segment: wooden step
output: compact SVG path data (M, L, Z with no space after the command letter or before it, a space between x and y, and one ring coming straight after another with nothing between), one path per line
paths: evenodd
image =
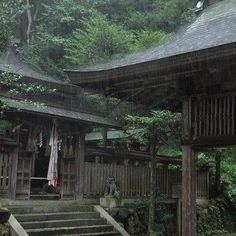
M59 200L60 198L60 194L31 194L30 197L31 200Z

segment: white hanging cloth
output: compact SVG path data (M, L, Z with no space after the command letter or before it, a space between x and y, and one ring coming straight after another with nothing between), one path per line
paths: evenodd
M54 120L49 142L49 146L51 147L50 158L49 164L47 177L48 183L48 185L51 185L55 187L57 186L58 176L58 144L59 140L58 139L58 135L56 123Z

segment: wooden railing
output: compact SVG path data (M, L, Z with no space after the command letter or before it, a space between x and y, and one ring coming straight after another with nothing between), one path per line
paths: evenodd
M193 109L194 129L194 137L201 136L216 136L235 135L235 123L234 119L235 115L235 96L231 95L231 96L214 97L210 97L203 99L199 100L195 100L193 103L194 111Z
M194 97L188 99L184 101L183 106L183 115L184 119L183 134L183 139L196 139L202 137L213 137L232 136L236 135L235 123L236 109L236 104L235 106L236 99L236 95L224 95L220 96Z
M114 177L120 189L121 197L137 197L148 196L150 192L150 168L143 166L129 166L110 164L101 164L85 162L85 166L84 187L84 195L89 196L103 196L105 188L106 181L108 177ZM158 192L167 196L170 198L173 197L180 197L181 193L181 181L182 177L181 171L162 169L157 168L157 186ZM200 198L208 198L209 189L208 178L208 171L204 172L197 172L197 196Z

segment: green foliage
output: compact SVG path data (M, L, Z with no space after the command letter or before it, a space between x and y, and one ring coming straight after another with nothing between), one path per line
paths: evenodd
M0 52L4 51L4 50L8 45L10 41L11 37L11 32L9 28L8 27L4 27L6 28L1 32L0 33Z
M155 146L164 145L176 144L180 138L180 129L181 113L173 113L169 111L151 111L149 116L134 116L128 115L126 119L129 125L129 129L133 129L133 136L140 144L149 145L154 142Z
M152 235L154 236L161 235L166 235L167 232L171 230L169 225L172 225L173 217L174 217L173 213L173 209L163 202L166 198L165 196L158 194L158 198L157 196L156 201L155 207L156 205L155 212L156 218L155 224L156 224L155 228L159 230L158 231L148 232L148 236ZM134 208L138 215L140 221L143 224L142 233L146 233L148 228L148 223L147 218L148 220L148 215L150 200L149 198L140 198L142 199L137 199L135 202Z
M219 199L218 200L214 200L208 201L210 202L205 205L199 205L197 209L197 230L198 236L209 236L207 235L216 236L220 236L227 232L231 232L231 230L235 230L232 227L234 224L235 219L232 213L225 202Z
M137 34L136 38L135 45L136 50L142 50L150 47L154 45L159 44L166 40L170 35L166 33L163 31L155 31L148 29L144 30L143 30Z
M48 1L47 4L43 4L43 11L42 13L43 17L40 21L40 25L41 29L38 29L42 32L49 33L53 36L70 36L73 31L81 26L81 19L89 17L97 11L84 5L84 1L74 0L54 0L52 1Z
M3 72L1 73L0 74L0 86L1 90L6 90L11 93L18 94L36 94L41 93L39 94L46 93L50 93L55 92L55 89L48 88L48 87L38 83L27 83L23 81L23 77L9 72Z
M120 26L110 23L104 16L100 14L92 18L88 21L84 19L82 29L78 29L73 33L73 37L68 41L68 45L66 49L68 53L66 58L69 58L73 64L80 65L100 62L105 60L106 61L113 58L119 54L124 54L129 52L132 44L133 37L132 33L126 31Z
M3 236L10 236L10 227L9 223L3 223L5 224L0 224L0 235Z
M223 192L224 190L224 195L228 198L235 208L236 208L236 164L229 161L223 160L222 163L222 183L224 187Z
M134 115L140 114L144 114L145 110L146 109L142 106L135 105L131 103L124 101L122 101L116 98L110 97L105 97L101 95L95 94L87 94L81 93L80 101L84 101L87 107L94 110L98 110L102 113L107 117L118 121L121 125L125 125L126 123L125 117L127 114Z
M82 65L87 65L93 63L101 62L122 56L125 54L144 49L155 44L161 43L168 38L169 34L176 31L180 25L185 23L193 19L193 12L191 9L192 0L186 0L117 0L55 0L51 1L43 0L37 16L37 20L34 20L32 28L32 40L29 45L23 45L21 52L22 57L27 63L52 75L65 76L62 69ZM38 1L31 1L31 9L35 9ZM4 41L8 41L8 34L6 34Z
M220 193L221 197L226 198L235 209L236 205L236 152L235 148L231 148L223 149L223 148L218 150L219 153L220 151L221 157L221 186L222 192ZM215 158L215 152L207 152L205 153L199 153L198 158L198 166L199 168L203 168L208 165L209 165L210 162L210 167L211 179L210 183L214 183L215 179L215 170L214 166Z
M0 135L9 136L10 136L12 128L12 124L9 122L4 120L0 120Z
M167 32L174 32L178 29L181 24L185 24L193 20L194 16L194 11L191 9L192 5L192 1L188 0L157 0L153 1L149 0L150 1L139 1L139 3L134 6L140 6L134 10L130 12L130 16L126 23L128 27L136 31L142 29L148 28L157 31L161 30Z
M23 0L17 0L19 1L11 0L1 0L0 5L0 26L3 27L7 25L9 26L10 25L15 22L16 18L22 13L23 9Z
M12 37L12 30L16 22L17 18L20 14L22 14L24 8L23 7L23 0L17 0L19 1L11 0L1 0L0 3L0 52L4 50L8 45Z
M68 66L68 61L65 57L65 48L69 42L68 40L71 36L73 31L81 26L83 24L81 22L82 18L91 16L95 10L89 8L85 8L82 4L79 4L77 0L60 0L56 1L54 0L42 5L41 16L35 27L34 34L34 40L28 45L24 45L21 51L21 55L25 61L33 67L44 71L50 74L64 77L63 69Z

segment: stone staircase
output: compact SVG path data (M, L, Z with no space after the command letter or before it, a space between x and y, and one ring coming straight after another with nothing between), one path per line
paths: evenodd
M7 207L26 231L30 236L54 236L58 235L81 236L91 236L95 235L100 236L102 235L107 236L116 236L121 235L114 230L113 226L109 225L106 220L100 217L100 214L94 211L94 207L91 205L82 205L75 202L73 203L69 203L58 201L54 201L50 204L36 205L38 204L29 205L25 201L26 205L11 205L7 206Z

